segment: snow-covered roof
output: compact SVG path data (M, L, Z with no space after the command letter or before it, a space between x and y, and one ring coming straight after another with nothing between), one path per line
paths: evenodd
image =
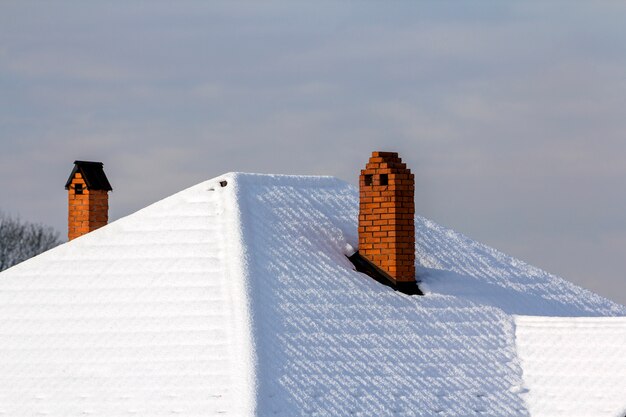
M626 317L541 317L521 316L516 318L516 346L523 370L523 379L527 388L529 410L532 416L546 417L595 416L626 416Z
M227 174L197 185L1 273L0 278L0 416L212 416L217 415L310 416L519 416L574 415L617 417L626 410L626 394L613 386L624 373L626 319L604 316L626 316L626 308L418 216L415 220L418 274L425 297L401 294L355 271L346 257L357 244L358 192L353 186L334 178ZM562 383L574 370L568 364L578 359L594 371L576 373L576 390ZM579 407L572 413L572 392Z

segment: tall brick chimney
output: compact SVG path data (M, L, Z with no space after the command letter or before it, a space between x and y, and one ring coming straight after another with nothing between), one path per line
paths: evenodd
M359 245L359 254L376 266L384 271L397 287L415 286L415 275L414 184L414 176L395 152L374 152L360 176Z
M103 162L75 161L73 169L66 183L65 188L68 192L68 239L72 240L103 226L108 223L108 193L112 188L103 170Z

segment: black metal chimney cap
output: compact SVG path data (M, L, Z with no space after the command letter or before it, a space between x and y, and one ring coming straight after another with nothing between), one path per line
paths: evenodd
M74 167L66 183L65 187L66 191L70 187L72 179L77 172L81 173L82 176L86 183L87 189L94 190L99 190L112 191L112 188L104 172L102 162L84 161L76 160L74 163Z

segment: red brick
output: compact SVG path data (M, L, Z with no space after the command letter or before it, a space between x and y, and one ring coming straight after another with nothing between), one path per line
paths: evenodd
M359 251L397 279L407 281L414 280L414 250L415 246L414 235L414 176L401 160L396 153L382 152L374 152L359 179L360 188L359 241ZM364 175L373 175L373 186L364 186ZM379 182L381 174L388 174L388 186L381 186Z
M89 190L86 186L85 182L80 173L75 173L74 177L68 190L68 239L71 240L105 225L108 223L108 192L103 190ZM83 184L83 194L75 194L75 184Z

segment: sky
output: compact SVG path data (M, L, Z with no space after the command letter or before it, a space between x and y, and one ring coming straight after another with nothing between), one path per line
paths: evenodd
M294 1L245 2L73 1L38 2L2 0L0 10L0 210L56 228L65 238L67 213L65 182L76 159L102 161L112 186L110 218L115 220L194 184L231 171L335 176L355 184L372 150L397 151L416 175L416 209L417 213L626 305L626 24L626 3L603 1L470 2Z

